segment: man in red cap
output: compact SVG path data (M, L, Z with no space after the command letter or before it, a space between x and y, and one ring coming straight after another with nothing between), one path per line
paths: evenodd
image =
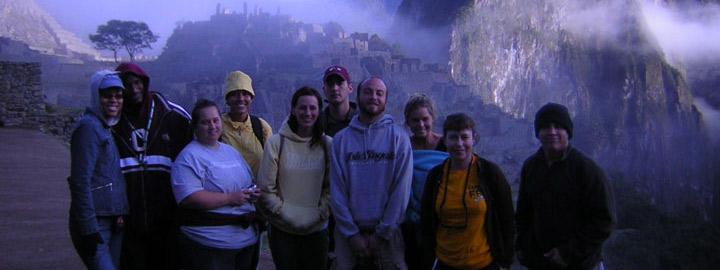
M179 258L175 255L177 250L176 239L178 229L174 221L177 207L170 183L170 172L172 164L178 154L192 139L189 124L190 115L181 107L169 101L159 93L149 90L149 78L142 68L133 63L122 63L116 68L125 86L123 112L119 123L113 127L113 135L120 154L120 165L127 184L127 191L130 214L127 218L121 258L122 269L175 269Z
M323 117L325 129L325 133L329 136L333 136L342 129L348 126L353 116L357 114L357 107L355 103L349 101L349 97L353 90L349 73L345 67L334 65L327 68L324 73L323 80L323 91L328 102L328 106L323 110Z
M348 126L353 116L357 115L357 105L349 100L350 95L353 90L350 76L346 68L337 65L333 65L325 69L323 79L323 89L328 105L323 111L323 115L322 119L326 134L332 137L341 130ZM331 262L327 265L331 265L335 257L334 250L334 236L333 232L335 224L334 216L331 215L328 228L330 241L329 248L329 259Z

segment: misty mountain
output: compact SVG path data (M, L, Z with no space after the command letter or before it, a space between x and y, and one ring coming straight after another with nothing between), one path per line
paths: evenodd
M662 53L644 28L637 1L573 1L485 0L458 7L456 2L448 2L446 9L459 10L451 25L449 59L453 78L459 83L468 85L487 104L497 105L504 111L517 117L531 119L538 108L548 102L559 102L570 107L577 124L575 143L597 158L610 170L622 172L634 182L636 188L652 194L654 201L671 211L683 211L687 208L704 208L704 217L714 215L718 203L713 201L717 190L717 171L706 161L709 154L704 146L708 142L701 120L702 116L694 105L691 91L682 72L667 63ZM420 6L404 18L418 25L446 25L446 21L432 19L438 4L434 1L406 0L400 7ZM602 7L611 20L603 22L609 27L594 33L591 14Z
M97 51L76 37L75 34L65 30L56 20L40 7L36 4L34 0L0 0L0 36L5 37L28 44L31 49L41 52L45 54L66 56L71 55L87 55L94 56L98 55Z
M449 60L450 38L451 27L460 13L461 9L466 8L474 1L468 0L451 0L443 1L421 0L404 0L398 8L395 15L391 31L394 37L394 41L401 45L405 51L412 55L422 56L424 59L446 64Z
M703 269L718 262L708 252L717 249L717 229L700 229L690 224L720 223L720 170L715 166L719 160L717 137L717 108L709 108L693 98L695 93L717 106L720 69L719 63L691 63L676 58L672 66L656 39L650 32L641 12L641 1L516 0L453 1L405 0L397 13L404 24L396 24L400 32L412 32L417 36L425 36L424 40L440 40L433 49L448 47L448 61L453 79L481 97L483 104L499 107L503 112L531 121L538 108L548 102L560 102L570 107L575 123L573 144L596 159L611 177L618 199L618 231L608 244L608 267L615 269L689 269L691 264ZM681 8L699 1L668 1L671 8ZM453 15L448 20L437 16L439 9ZM662 236L664 241L650 242L643 240ZM663 236L670 232L678 233L669 238ZM674 252L691 248L695 252ZM707 238L700 236L699 231L707 232ZM668 224L658 228L657 222ZM638 204L648 204L639 209Z

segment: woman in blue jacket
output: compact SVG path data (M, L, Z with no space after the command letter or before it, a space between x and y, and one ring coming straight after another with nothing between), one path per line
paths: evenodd
M122 239L123 216L128 213L124 179L120 169L119 155L109 128L118 121L123 102L123 83L115 72L103 70L92 75L90 83L92 102L72 133L71 142L71 174L68 179L71 196L71 203L69 217L69 229L74 247L88 269L117 269Z

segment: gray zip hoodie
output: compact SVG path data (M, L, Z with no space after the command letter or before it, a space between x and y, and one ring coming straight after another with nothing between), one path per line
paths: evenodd
M395 124L391 116L386 114L380 119L368 125L361 123L356 115L351 121L348 127L340 131L333 139L332 155L330 175L331 208L336 220L336 228L344 236L349 238L363 230L373 230L380 236L388 240L398 228L404 217L409 198L413 171L411 146L407 132L401 127Z

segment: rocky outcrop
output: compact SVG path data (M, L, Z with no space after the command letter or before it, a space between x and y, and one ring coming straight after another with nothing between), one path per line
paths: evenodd
M712 147L705 146L708 141L701 115L693 104L692 94L683 72L668 64L652 37L648 35L636 1L502 0L468 1L459 6L460 1L433 4L445 7L432 6L434 1L405 0L398 12L411 10L404 18L414 25L442 26L447 22L442 19L432 19L437 10L450 8L458 13L450 18L449 49L449 63L452 76L457 83L465 85L486 104L499 107L501 111L530 121L538 108L549 101L566 104L571 110L576 122L574 144L600 161L609 173L631 181L634 188L650 195L652 202L670 212L682 212L690 209L707 220L717 212L712 205L716 197L718 169L712 168ZM517 134L517 140L525 140L526 134ZM444 32L434 35L443 42Z
M607 1L601 6L559 0L531 1L521 0L499 1L479 1L463 12L453 27L450 60L453 77L460 83L466 84L487 103L497 105L504 111L520 118L532 118L535 111L548 101L566 104L574 114L577 128L574 143L598 159L611 171L622 172L627 180L632 178L637 188L652 194L655 202L672 211L680 211L705 205L714 194L702 188L714 185L703 144L707 139L703 137L700 115L692 104L692 96L682 74L666 62L663 55L643 28L643 24L638 15L638 7L634 1ZM608 12L614 12L606 23L621 26L617 29L596 29L583 24L584 18L576 18L599 12L602 7Z

